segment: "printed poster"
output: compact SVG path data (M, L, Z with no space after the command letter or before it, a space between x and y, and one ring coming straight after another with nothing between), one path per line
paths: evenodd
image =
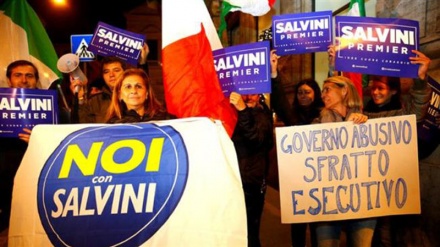
M246 216L242 186L234 146L220 121L214 122L207 118L187 118L132 124L85 124L37 125L34 129L26 152L15 177L8 241L9 246L31 246L36 243L40 246L232 246L247 247Z
M273 45L278 55L283 56L281 55L300 54L327 51L330 44L332 44L332 11L321 11L319 12L302 13L292 14L288 14L273 16L272 21Z
M432 77L428 76L428 85L432 88L431 96L426 114L420 124L418 133L421 139L428 141L432 140L434 138L438 138L440 130L439 122L440 116L440 84Z
M213 51L214 64L223 93L228 98L232 91L241 94L254 94L271 93L270 54L269 41L264 41L247 44L236 45Z
M410 63L409 57L416 56L411 50L419 50L419 25L417 21L411 20L391 18L358 17L340 16L335 16L336 34L335 40L336 46L336 52L335 69L339 71L356 72L356 73L400 77L417 78L419 65Z
M140 55L143 44L145 39L145 35L132 32L112 26L108 24L102 22L98 22L98 24L93 35L91 42L89 46L89 50L95 54L100 55L105 57L110 56L116 56L120 58L128 63L133 65L137 65L138 59Z
M18 137L18 134L23 132L23 128L31 129L38 124L58 124L58 95L56 90L29 89L19 88L0 88L0 137Z

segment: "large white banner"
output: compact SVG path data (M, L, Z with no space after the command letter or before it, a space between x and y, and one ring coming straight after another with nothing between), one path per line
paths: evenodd
M388 215L411 214L417 214L421 213L420 204L419 175L418 168L416 115L403 116L368 120L366 123L358 125L351 122L332 123L276 128L276 145L278 161L282 223L291 223L325 221L360 218Z
M9 246L247 246L246 215L242 188L234 146L221 124L205 118L191 118L136 124L92 125L38 125L34 127L28 149L15 178L9 236Z

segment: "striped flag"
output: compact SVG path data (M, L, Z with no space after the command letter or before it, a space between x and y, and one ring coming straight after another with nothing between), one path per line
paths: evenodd
M364 0L351 0L349 7L349 10L348 15L351 16L362 16L362 17L366 16L365 7L365 5Z
M0 87L8 87L6 76L6 68L11 62L22 59L30 61L35 64L38 69L40 78L40 85L36 85L40 88L45 89L49 88L50 84L61 77L60 73L57 69L56 65L58 57L52 44L43 26L35 12L26 0L6 0L0 7L0 69Z
M228 134L232 136L237 119L236 111L222 91L214 64L212 51L223 48L209 13L203 0L189 0L181 1L167 0L162 2L162 45L163 79L165 94L165 99L168 112L179 118L201 116L221 120Z
M227 27L225 19L226 15L230 12L239 11L249 14L253 16L260 16L264 15L269 12L271 8L274 4L276 0L224 0L222 4L220 18L220 24L218 32L220 38L223 32Z
M363 97L363 84L368 83L366 74L365 76L359 73L349 72L343 72L343 75L351 80L354 84L361 98ZM364 0L351 0L349 6L348 16L357 16L364 17L366 16Z

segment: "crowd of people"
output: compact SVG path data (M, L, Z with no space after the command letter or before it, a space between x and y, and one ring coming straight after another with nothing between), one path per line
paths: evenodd
M231 138L236 150L246 206L247 219L248 247L261 247L259 234L267 184L266 180L270 162L269 152L274 146L274 132L273 111L286 126L290 126L350 121L360 124L374 118L416 114L418 121L422 120L429 102L430 90L427 84L427 73L431 60L420 51L413 51L414 55L409 62L419 65L419 72L407 97L402 98L399 77L369 76L370 99L365 105L351 80L343 76L333 74L323 81L322 87L312 78L302 80L295 84L293 104L289 103L284 87L278 72L278 57L274 50L270 54L271 67L272 91L269 105L264 95L231 93L229 97L230 102L237 110L238 120L233 134ZM138 68L130 68L118 57L106 57L101 62L101 84L92 90L79 90L77 97L85 100L78 104L76 123L131 123L170 119L174 117L166 112L166 108L157 98L151 85L146 60L149 48L144 45ZM291 224L291 238L293 247L306 245L307 232L311 233L312 246L339 246L341 231L346 231L348 243L353 246L402 246L403 242L400 236L405 230L405 216L384 217L324 222ZM1 189L0 210L1 230L8 227L14 177L26 149L32 131L25 127L18 138L0 138L0 176ZM24 60L11 62L6 71L8 85L12 88L38 88L39 73L37 69L31 62ZM70 77L70 91L74 93L76 87L86 88L87 83ZM330 68L334 60L334 47L329 46Z

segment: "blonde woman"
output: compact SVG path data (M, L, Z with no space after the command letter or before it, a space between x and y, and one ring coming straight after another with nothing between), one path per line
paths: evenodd
M362 112L362 101L353 83L348 78L341 76L334 76L326 79L324 82L321 96L325 107L321 112L319 117L313 123L324 123L333 122L352 121L357 124L366 122L368 118ZM339 246L340 237L342 229L345 229L347 236L347 246L360 247L370 247L376 223L376 218L369 218L365 219L359 219L338 221L320 222L316 223L316 234L319 247L335 247Z

